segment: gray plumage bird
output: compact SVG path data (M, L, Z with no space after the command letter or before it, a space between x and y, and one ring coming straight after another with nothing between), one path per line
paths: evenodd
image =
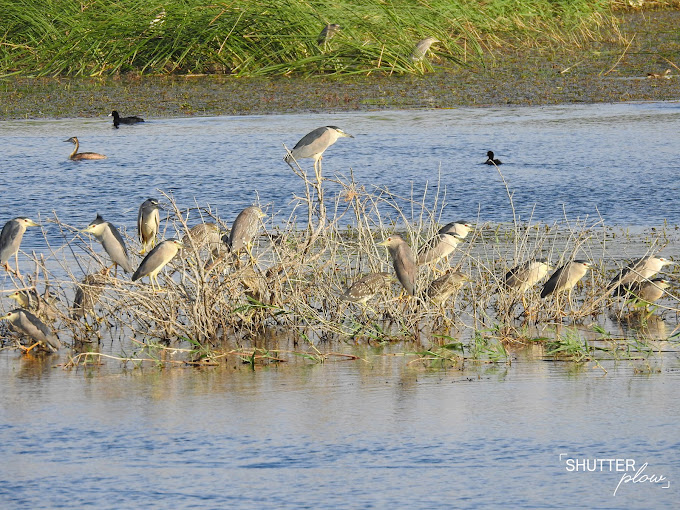
M415 62L419 62L423 60L426 55L432 44L442 42L434 37L427 37L427 38L420 40L415 46L410 56L411 60Z
M416 291L415 286L417 271L414 255L409 245L405 242L401 236L394 234L377 245L387 247L392 259L394 269L398 279L406 291L411 296L415 296Z
M608 288L613 290L615 296L624 295L630 285L649 279L660 271L664 265L672 264L673 262L663 257L644 257L632 261L629 265L622 269L618 275L610 281Z
M172 260L178 252L184 246L178 239L169 239L160 243L150 252L146 256L138 268L134 273L132 277L132 282L149 275L153 290L155 291L154 282L160 287L157 277L157 275L166 264Z
M375 272L364 276L358 279L342 294L341 299L361 305L365 305L374 295L387 286L392 278L391 274L386 272Z
M116 276L117 274L117 266L121 266L125 272L129 273L133 271L132 265L128 255L128 252L123 239L116 227L112 223L105 221L98 213L96 219L87 227L82 232L90 233L100 242L116 268Z
M467 235L471 228L470 224L457 222L451 222L439 229L438 233L424 244L418 252L417 263L419 265L434 263L444 258L448 258L463 241L465 236Z
M27 353L38 345L44 346L48 350L54 352L58 350L62 345L60 341L40 319L27 310L18 308L9 312L0 318L0 320L8 320L13 326L27 335L36 343L27 348L22 347Z
M56 303L60 300L55 296L51 295L47 289L41 297L34 287L30 289L19 290L8 295L9 298L15 300L20 307L29 311L42 319L50 321L54 321L58 314Z
M440 277L431 282L428 288L427 293L428 297L436 304L443 304L455 293L459 290L466 281L469 281L469 276L463 273L450 268Z
M82 281L77 287L72 307L72 318L76 320L87 315L93 311L104 289L107 282L108 269L106 268L98 272L86 275Z
M504 286L508 289L523 293L527 291L540 281L547 275L551 268L546 259L538 259L525 262L509 270L506 274L504 280Z
M670 285L670 281L664 278L661 277L650 280L641 282L636 282L630 285L628 292L634 296L637 300L642 301L648 304L653 303L662 297Z
M77 137L72 137L63 141L72 143L76 146L71 154L70 153L69 159L74 161L85 160L95 160L106 159L107 157L101 154L92 152L78 152L79 146L79 142Z
M222 238L219 228L215 223L210 222L198 224L190 228L182 238L181 243L185 246L184 250L192 254L194 249L199 252L205 248L209 251L213 258L218 257L221 249L223 245Z
M314 168L317 178L320 179L321 173L321 162L324 151L338 140L339 138L346 137L354 138L353 135L348 134L338 127L334 126L324 126L316 129L304 136L283 159L292 167L293 160L297 161L304 158L314 158Z
M18 217L9 221L4 225L0 234L0 263L7 271L11 271L8 261L13 255L15 256L16 270L15 275L20 276L18 264L18 252L25 232L28 227L40 225L25 217Z
M328 23L322 30L318 36L317 41L318 46L324 46L340 31L342 27L338 24L332 24Z
M143 254L149 249L149 245L153 248L156 243L156 238L158 234L160 221L159 208L159 203L157 199L149 198L140 205L138 213L137 225L138 229L138 234L142 247L141 254Z
M547 297L548 295L564 291L568 291L571 299L571 292L576 283L584 277L589 269L592 265L590 262L583 260L575 260L565 264L556 270L550 278L544 285L541 294L541 298Z
M252 245L260 227L262 218L267 215L257 206L250 206L240 212L234 221L227 242L230 253L236 253L245 248L252 259Z

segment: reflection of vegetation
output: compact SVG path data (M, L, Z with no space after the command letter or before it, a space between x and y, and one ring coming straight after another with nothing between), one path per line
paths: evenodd
M86 4L64 0L52 2L0 0L0 10L3 14L3 43L0 47L0 74L19 73L38 75L103 75L129 71L151 73L221 73L245 75L287 75L293 73L364 73L375 71L394 73L418 73L430 65L426 57L422 63L409 58L417 41L431 35L441 41L433 48L441 62L462 63L477 59L484 48L510 42L535 46L547 42L563 44L593 38L595 31L605 23L609 2L556 2L549 0L492 0L487 2L438 0L418 2L412 0L351 2L307 2L302 0L262 2L256 0L208 3L198 0L162 4L124 0L104 0ZM338 23L343 28L331 39L320 45L317 38L326 23Z

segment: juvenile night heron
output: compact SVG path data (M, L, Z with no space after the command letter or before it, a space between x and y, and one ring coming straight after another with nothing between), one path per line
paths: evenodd
M377 245L387 247L392 259L394 269L398 279L406 291L408 295L415 296L415 285L417 273L417 268L412 250L409 245L405 242L401 236L394 234Z
M338 24L332 24L328 23L322 30L318 36L317 41L318 46L324 46L340 31L342 27Z
M664 278L659 277L646 281L633 283L628 289L629 293L633 295L637 300L642 301L648 304L656 301L663 296L670 285L670 281Z
M54 352L58 350L62 345L60 341L43 322L27 310L21 309L15 309L0 317L0 320L7 320L16 328L31 338L35 343L27 348L21 347L27 353L38 345L42 345L48 350Z
M145 257L139 267L132 276L132 281L135 281L146 276L150 278L152 289L156 290L154 286L154 280L160 291L160 285L156 276L166 264L171 261L183 246L179 240L175 239L169 239L160 243L150 252Z
M57 318L58 311L55 304L59 301L57 297L50 294L47 289L43 296L39 295L35 288L18 290L8 295L9 298L15 300L20 307L29 311L42 318L53 322Z
M234 221L227 241L230 253L236 253L245 248L252 260L252 245L257 234L261 224L260 220L267 215L257 206L250 206L240 212Z
M181 243L185 246L184 250L192 253L194 249L199 252L204 248L207 248L213 258L217 258L223 245L222 238L219 228L215 223L209 222L198 224L190 228L182 238Z
M573 288L586 274L588 270L592 265L590 262L583 260L575 260L565 264L556 270L550 278L544 285L541 294L541 298L547 297L548 295L564 291L569 291L569 300L571 303L571 293Z
M439 229L438 233L424 244L418 252L417 263L419 265L435 263L441 259L449 257L464 240L464 238L471 229L471 225L467 223L451 222Z
M392 277L390 273L384 272L375 272L364 276L358 279L342 294L341 299L357 304L364 305L377 293L388 285Z
M4 225L0 234L0 265L4 266L5 270L11 271L8 261L13 255L15 256L16 270L15 275L20 276L18 264L18 253L23 236L27 228L33 226L41 226L26 217L18 217L9 221Z
M93 234L98 241L102 244L104 249L116 267L116 275L117 273L117 266L121 266L125 272L129 273L133 270L124 241L116 227L109 222L106 222L98 213L96 219L87 227L82 231Z
M159 203L157 199L149 198L140 205L137 222L138 234L142 247L141 254L145 254L150 244L152 249L156 243L156 237L158 233L160 220L159 209Z
M419 41L414 48L410 56L411 60L415 62L419 62L422 61L430 48L432 44L442 42L434 37L428 37Z
M113 124L116 129L118 129L120 124L129 125L140 123L144 122L144 119L138 116L133 116L121 117L118 111L115 110L108 116L113 117Z
M618 275L609 283L608 289L613 289L615 296L624 295L628 287L635 283L641 282L650 278L656 274L666 265L672 264L673 262L663 257L644 257L632 261L629 265L622 269Z
M469 276L463 273L450 268L440 277L431 282L428 288L427 293L428 297L436 304L443 305L449 298L452 295L458 291L466 281L469 281Z
M494 152L492 151L488 151L487 154L487 159L484 163L484 164L489 165L493 165L497 166L502 164L502 161L498 159L494 158Z
M77 287L72 307L72 318L76 320L81 317L84 317L93 311L107 283L108 269L104 268L98 272L86 275L82 281Z
M71 160L95 160L106 159L106 156L98 153L90 152L78 152L79 146L79 142L77 137L72 137L63 141L72 143L76 146L73 151L68 158Z
M18 290L8 295L7 297L16 301L19 307L33 311L37 310L39 297L36 289L33 288L25 290Z
M348 134L338 127L334 126L324 126L316 129L304 136L283 159L292 167L293 161L305 158L314 158L314 168L317 178L320 179L321 173L321 162L324 151L338 140L339 138L346 137L354 138L353 135Z
M537 259L525 262L509 270L506 274L504 280L504 284L506 288L522 293L526 292L547 275L551 268L546 259Z

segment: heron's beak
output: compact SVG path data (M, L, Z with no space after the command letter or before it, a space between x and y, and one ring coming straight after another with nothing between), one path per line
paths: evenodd
M0 320L10 319L8 318L11 316L11 312L1 317L0 316Z
M81 230L81 232L86 233L92 233L92 231L94 227L93 225L90 225L84 229Z
M114 115L111 113L106 116L111 117Z
M183 248L185 246L182 242L178 241L175 241L175 243L179 248Z
M388 240L386 239L381 242L376 244L378 245L376 246L387 246L388 242Z
M26 224L27 224L27 226L39 227L43 225L41 225L29 219Z

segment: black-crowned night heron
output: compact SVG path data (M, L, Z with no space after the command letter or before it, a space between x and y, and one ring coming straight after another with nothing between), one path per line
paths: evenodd
M435 263L441 259L449 257L455 251L456 247L464 241L464 238L471 229L471 225L467 223L457 222L451 222L439 229L438 233L424 244L418 252L417 263L419 265Z
M171 261L183 246L179 240L175 239L168 239L157 245L143 260L139 267L132 276L132 281L135 281L146 276L149 276L153 289L156 290L154 286L154 280L160 290L160 285L156 276L166 264Z
M232 227L227 242L230 253L236 253L245 248L252 260L252 245L260 227L261 221L266 215L258 206L250 206L241 211L233 222Z
M548 295L564 291L569 291L569 300L571 303L571 293L573 288L586 274L592 264L584 260L575 260L565 264L556 270L544 285L541 294L541 298L547 297Z
M626 289L632 284L646 280L658 273L662 269L664 265L672 264L673 262L663 257L644 257L632 261L629 265L622 269L618 275L609 283L608 289L613 289L615 295L622 295L626 293Z
M156 242L156 237L158 233L160 220L159 209L159 203L157 199L149 198L141 204L138 213L137 225L138 227L138 235L142 246L141 255L148 251L149 245L153 248Z
M129 125L145 122L143 118L136 116L120 117L118 111L114 110L109 116L113 117L113 124L116 129L118 129L120 124Z
M428 288L427 293L428 297L435 303L441 305L445 303L449 298L452 295L458 291L466 281L469 281L469 276L463 273L450 268L440 277L431 282Z
M341 299L357 304L364 305L377 293L388 285L392 278L391 274L386 272L375 272L364 276L358 279L342 294Z
M58 350L62 345L60 341L43 322L27 310L21 309L15 309L0 317L0 320L7 320L16 328L30 337L35 343L27 348L22 347L27 353L38 345L42 345L48 350L53 352Z
M484 163L487 165L493 165L497 166L503 164L501 163L503 162L498 159L494 158L494 152L488 150L487 155L487 159Z
M21 308L33 311L37 310L39 297L36 289L32 288L33 289L18 290L8 295L7 297L16 301Z
M81 317L83 317L92 312L104 289L107 282L108 269L106 268L98 272L86 275L82 281L78 284L75 295L72 308L72 318L76 320Z
M44 319L51 321L55 320L58 314L56 303L59 301L57 297L50 294L47 290L43 296L39 295L35 288L18 290L8 295L9 298L15 300L20 307L27 310Z
M71 160L93 160L106 159L106 156L98 153L90 152L78 152L79 146L79 142L77 137L72 137L63 141L72 143L76 146L73 151L68 158Z
M523 294L540 281L547 275L551 268L546 259L536 259L521 264L509 270L506 274L503 282L506 288Z
M186 247L182 250L192 253L194 249L199 253L204 247L209 251L213 258L217 257L223 245L221 232L215 223L209 222L198 224L190 228L181 240L182 244Z
M651 280L640 282L636 282L630 285L628 289L629 293L633 295L638 300L647 303L653 303L662 297L666 292L670 285L670 281L664 278L660 277Z
M125 272L132 272L133 270L124 241L116 227L109 222L106 222L98 213L96 219L87 227L82 231L93 234L101 244L113 263L116 267L116 275L117 273L117 266L121 266Z
M317 41L319 46L325 45L341 30L341 26L338 24L332 24L328 23L322 30L318 36Z
M41 226L26 217L18 217L9 221L4 225L0 234L0 263L7 271L11 271L8 261L14 254L16 266L16 275L20 276L18 264L18 253L23 236L27 228L33 226Z
M422 61L430 48L432 44L440 42L439 40L434 37L428 37L421 40L417 43L412 52L410 57L414 62L418 62Z
M348 134L338 127L334 126L324 126L316 129L304 136L283 159L292 167L292 162L305 158L314 158L314 168L317 178L320 179L321 173L321 162L324 151L338 140L339 138L346 137L354 138L353 135Z
M398 279L406 291L411 296L415 296L415 286L417 271L414 255L409 245L405 242L401 236L393 234L377 245L387 247L392 259L394 269Z

